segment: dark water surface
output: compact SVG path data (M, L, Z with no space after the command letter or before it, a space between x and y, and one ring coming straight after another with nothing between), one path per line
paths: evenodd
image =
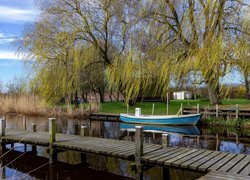
M132 162L120 159L98 155L87 154L86 159L87 164L81 164L81 153L73 151L64 151L58 153L58 162L50 164L47 148L36 146L36 152L32 151L32 145L14 143L14 149L5 155L2 159L1 170L2 168L2 178L13 179L52 179L51 173L54 179L111 179L129 179L135 177L135 173L130 170L129 166ZM188 147L222 151L236 153L250 154L250 129L241 129L221 127L191 127L153 126L144 126L144 141L150 143L161 144L161 139L162 133L166 132L170 133L170 146L180 147ZM71 119L65 118L58 118L56 122L57 126L57 132L68 134L79 134L81 125L89 126L89 136L117 139L122 139L134 141L134 125L115 122L107 122ZM26 128L31 131L31 124L36 123L38 131L48 131L48 119L44 117L26 117ZM196 172L192 172L176 169L170 169L170 179L194 179L203 175ZM164 179L164 168L156 166L145 170L143 174L145 179ZM7 128L23 130L23 125L22 116L7 116L6 124ZM6 145L6 151L12 147L10 145Z

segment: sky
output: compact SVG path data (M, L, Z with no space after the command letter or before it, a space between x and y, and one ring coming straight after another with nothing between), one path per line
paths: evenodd
M9 81L15 77L25 77L29 74L26 65L25 67L23 62L22 57L18 57L16 53L16 49L12 45L13 41L17 38L21 38L25 25L34 22L37 18L39 14L39 11L35 4L35 0L0 0L0 82L5 84ZM241 75L237 72L233 72L235 73L230 74L225 77L223 81L227 83L242 83Z
M24 67L24 62L21 57L16 55L16 50L13 46L13 41L17 38L21 38L25 25L31 23L35 21L39 14L39 10L37 8L35 4L35 0L0 0L0 81L5 84L16 76L17 77L23 76L24 78L27 74L27 69L25 65Z

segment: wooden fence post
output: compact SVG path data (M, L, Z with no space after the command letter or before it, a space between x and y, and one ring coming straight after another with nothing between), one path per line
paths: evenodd
M236 113L235 118L238 119L239 117L239 106L240 105L236 104Z
M169 142L170 134L162 134L162 145L164 148L169 146Z
M180 114L183 115L183 104L181 102L181 107Z
M1 137L5 136L5 131L6 123L5 119L0 119L0 135Z
M56 129L55 118L49 118L49 130L50 138L49 142L52 143L56 141Z
M198 103L197 105L197 114L201 113L200 112L200 108Z
M26 116L24 114L22 117L23 125L23 129L26 130Z
M219 116L219 108L217 103L216 105L216 118L220 117Z
M87 126L81 126L80 134L82 137L87 136Z

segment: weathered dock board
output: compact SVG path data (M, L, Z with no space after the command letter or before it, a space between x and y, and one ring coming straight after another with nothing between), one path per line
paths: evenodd
M144 148L143 150L144 154L141 159L143 163L168 167L176 167L205 172L211 171L228 172L233 174L250 175L250 155L238 154L232 154L224 152L188 148L180 147L181 148L169 147L164 148L160 145L144 143ZM85 153L92 153L111 156L127 159L135 159L135 142L120 140L108 139L92 137L83 137L75 135L71 135L56 133L56 142L53 143L53 148L79 151ZM6 129L5 134L2 138L2 142L8 143L15 142L19 142L43 146L49 146L49 133L45 132L37 132L21 131Z
M145 154L142 158L142 162L149 164L155 164L164 166L169 167L176 167L183 168L191 170L196 170L206 172L213 171L217 171L222 173L227 172L232 174L249 175L250 173L250 155L240 154L232 154L224 152L215 151L207 150L202 150L187 148L180 148L169 147L161 149Z
M82 137L75 135L71 135L56 133L56 142L53 143L53 148L58 148L68 150L74 150L84 152L93 153L112 156L129 159L133 159L135 152L135 143L130 141L120 140L108 139L92 137ZM6 129L4 138L3 136L1 141L7 143L14 142L18 142L36 145L45 146L49 146L49 132L37 132L21 131ZM160 145L149 144L145 143L143 149L143 153L148 153L162 148L162 146Z
M203 176L197 179L200 180L249 180L249 176L238 175L229 173L225 173L224 171L224 173L216 171L217 172L211 171L213 172L210 172L204 176Z

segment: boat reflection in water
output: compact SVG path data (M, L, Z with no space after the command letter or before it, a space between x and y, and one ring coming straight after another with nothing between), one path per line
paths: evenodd
M143 125L144 130L147 131L155 131L165 133L175 133L187 135L200 135L200 133L199 129L195 126L168 126L150 125ZM135 126L138 126L138 124L131 124L121 123L120 125L120 129L127 130L127 129L131 130L135 128Z

